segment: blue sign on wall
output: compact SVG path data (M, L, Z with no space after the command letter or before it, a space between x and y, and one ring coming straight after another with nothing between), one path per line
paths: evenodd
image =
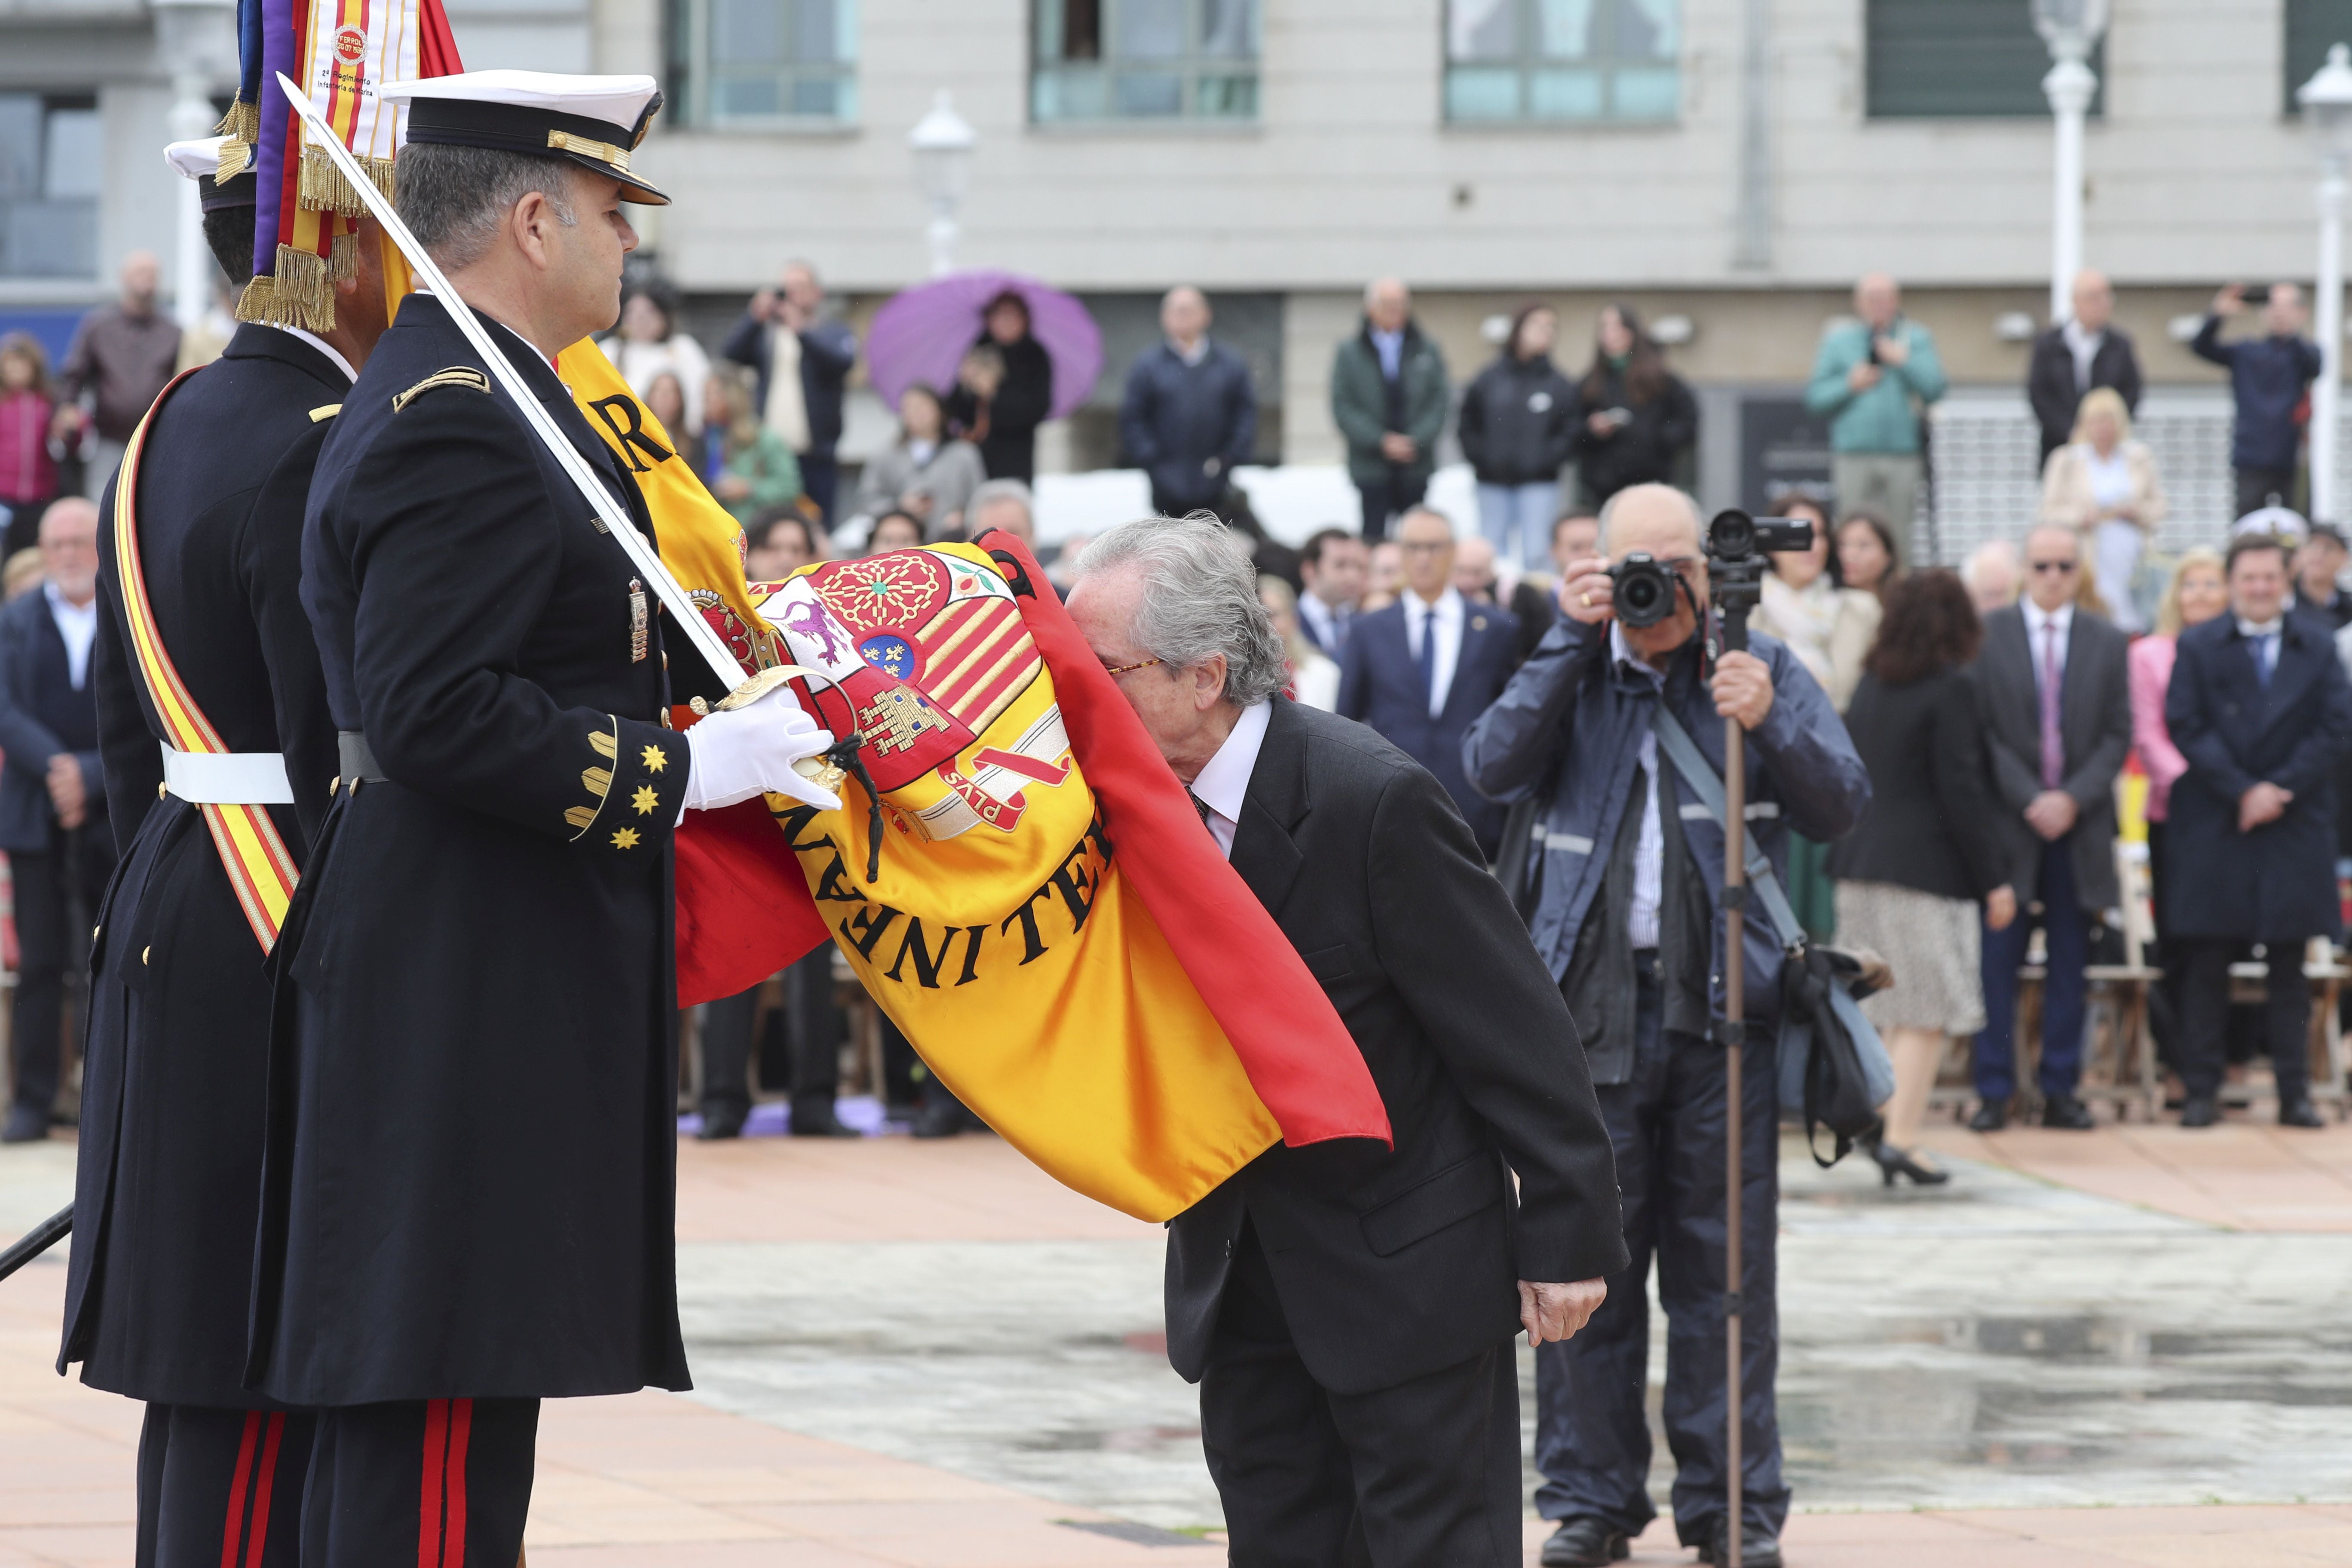
M78 307L29 309L0 309L0 335L17 331L28 332L40 342L48 355L53 374L61 364L68 350L76 328L87 310Z

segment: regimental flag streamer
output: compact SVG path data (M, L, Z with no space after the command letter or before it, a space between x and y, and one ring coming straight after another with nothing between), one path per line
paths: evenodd
M663 558L751 671L782 662L820 672L793 685L804 706L836 734L861 737L861 760L879 798L882 845L875 857L875 797L845 781L843 810L808 809L781 796L688 816L677 836L678 998L682 1005L742 992L830 937L930 1069L1013 1144L1059 1181L1140 1219L1163 1220L1183 1211L1277 1141L1389 1140L1389 1121L1360 1053L1288 942L1218 848L1031 557L1006 535L809 567L779 585L742 583L740 532L678 455L667 434L592 342L565 352L557 371L592 425L627 463L649 505Z

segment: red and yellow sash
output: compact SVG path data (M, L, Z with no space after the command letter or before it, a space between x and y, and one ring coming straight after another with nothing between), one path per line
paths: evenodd
M156 413L191 370L175 378L159 395L130 439L116 484L113 534L123 599L137 662L153 706L175 751L224 754L231 751L199 708L163 647L149 597L138 548L135 516L138 471L145 435ZM199 806L233 889L265 953L275 945L299 873L265 805L205 803Z

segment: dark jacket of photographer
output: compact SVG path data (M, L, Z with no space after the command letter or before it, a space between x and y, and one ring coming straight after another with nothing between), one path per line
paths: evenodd
M1473 788L1506 803L1537 791L1546 800L1540 889L1530 934L1565 988L1598 1084L1627 1082L1633 1067L1633 977L1628 927L1644 790L1636 773L1661 688L1654 676L1612 657L1611 628L1562 617L1464 740L1464 767ZM1788 833L1832 841L1855 826L1870 798L1868 775L1827 695L1783 644L1757 634L1750 650L1769 668L1775 698L1764 721L1746 735L1748 825L1755 844L1785 879ZM1696 1035L1721 1013L1723 833L1660 749L1660 824L1664 842L1659 955L1667 989L1665 1027ZM1669 661L1663 700L1719 773L1723 763L1724 723L1702 679L1696 636ZM1780 948L1762 920L1751 917L1746 928L1745 1013L1750 1020L1776 1019L1780 1009ZM1705 968L1693 962L1705 943Z

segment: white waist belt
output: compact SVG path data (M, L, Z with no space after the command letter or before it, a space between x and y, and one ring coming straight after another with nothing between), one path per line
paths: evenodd
M162 746L165 786L170 794L192 804L230 804L247 805L292 804L294 797L281 752L191 753Z

